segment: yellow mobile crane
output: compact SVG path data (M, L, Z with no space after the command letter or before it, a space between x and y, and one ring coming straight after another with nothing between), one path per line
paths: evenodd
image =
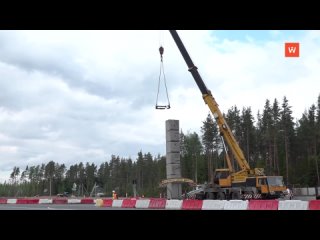
M220 110L216 101L212 95L211 91L207 88L192 60L189 55L176 30L170 30L170 32L192 75L202 94L204 101L208 106L213 116L216 121L221 135L223 139L227 144L233 156L241 170L236 172L232 166L230 157L226 151L228 168L224 169L216 169L214 175L213 182L202 186L201 190L196 195L196 199L246 199L250 198L261 199L272 199L281 197L286 190L286 186L284 185L282 176L265 176L263 168L257 168L251 169L244 156L243 152L240 147L227 123L224 118Z

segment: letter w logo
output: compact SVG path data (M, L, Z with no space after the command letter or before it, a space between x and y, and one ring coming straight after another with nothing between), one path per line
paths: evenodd
M300 53L299 48L299 43L285 43L285 57L299 57Z

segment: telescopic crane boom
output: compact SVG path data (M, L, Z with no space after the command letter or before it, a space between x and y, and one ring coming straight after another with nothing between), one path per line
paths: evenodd
M244 199L247 195L250 198L261 198L265 199L270 198L278 198L282 195L286 188L283 183L283 176L265 176L263 168L257 168L251 169L241 149L218 106L218 105L211 92L206 86L199 73L197 68L190 57L176 30L169 30L187 65L189 70L202 94L204 101L208 106L216 121L221 135L228 146L234 158L240 167L239 171L235 172L232 167L230 157L226 151L227 159L228 169L216 169L215 172L213 182L204 186L197 196L201 199Z
M210 109L218 125L220 133L224 138L241 169L244 172L250 173L250 167L248 163L245 158L243 153L224 118L220 110L216 101L212 95L210 90L206 86L199 73L196 67L190 57L179 36L176 30L169 30L182 55L188 67L202 94L204 100Z

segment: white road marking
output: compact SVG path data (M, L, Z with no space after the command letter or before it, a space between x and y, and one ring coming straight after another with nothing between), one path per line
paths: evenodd
M57 208L47 207L48 210L75 210L73 209L69 209Z

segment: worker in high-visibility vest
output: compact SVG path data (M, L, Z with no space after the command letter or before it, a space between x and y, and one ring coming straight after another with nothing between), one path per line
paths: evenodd
M112 192L112 199L115 200L116 198L116 194L114 190Z

